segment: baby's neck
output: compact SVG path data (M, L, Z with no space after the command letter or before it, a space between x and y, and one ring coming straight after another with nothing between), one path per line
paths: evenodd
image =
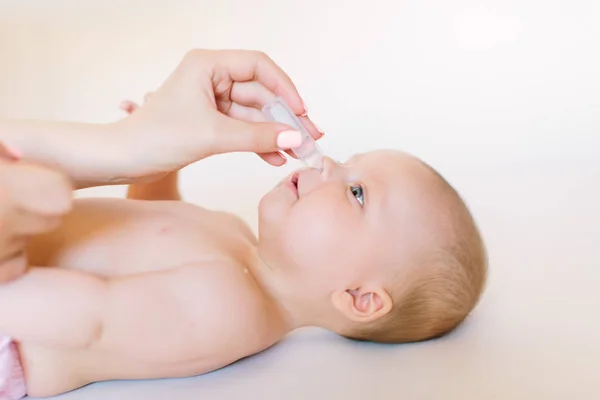
M257 283L265 295L272 303L287 330L290 331L303 327L310 326L318 326L316 315L313 311L315 307L306 297L306 293L289 281L284 273L285 269L282 269L277 266L269 265L262 260L254 249L247 262L248 267Z

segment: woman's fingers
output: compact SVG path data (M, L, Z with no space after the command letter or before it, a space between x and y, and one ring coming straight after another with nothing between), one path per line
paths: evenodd
M298 117L304 126L314 139L317 140L323 137L324 133L321 129L316 126L307 116L300 116Z
M23 273L27 265L25 248L28 240L32 235L44 233L55 229L60 225L62 218L71 208L72 196L72 186L70 180L64 175L59 172L40 166L20 162L10 163L0 160L0 282L14 279Z
M243 105L235 102L234 101L229 108L227 115L232 118L244 121L251 122L266 122L265 118L259 110L250 106Z
M267 104L273 101L277 96L260 83L255 81L251 81L249 82L234 82L230 94L230 99L235 103L260 110Z
M304 104L294 84L289 76L268 56L264 53L255 51L231 50L209 51L211 50L194 50L187 55L192 59L191 65L197 64L197 66L216 65L220 68L220 74L224 79L239 82L257 81L272 93L283 98L289 105L296 114L300 115L306 112ZM217 86L223 82L213 80L213 85Z
M0 180L10 193L10 197L16 209L22 210L30 213L45 217L52 217L66 214L72 208L72 183L68 177L60 172L37 165L17 163L8 167L0 168Z
M230 95L230 99L232 103L227 114L230 117L251 122L260 122L266 120L262 112L262 108L267 104L273 101L277 96L259 82L255 81L247 82L233 82L232 89ZM323 136L323 132L306 116L297 116L303 125L315 140L319 139ZM284 156L278 153L278 156L269 156L270 161L264 160L272 164ZM292 151L285 151L290 157L297 158Z
M259 110L250 106L243 105L236 103L232 103L232 104L227 115L232 118L250 122L264 122L265 119ZM286 158L281 154L277 152L272 152L268 153L257 153L261 158L268 163L274 166L282 166L287 162Z
M232 103L227 114L231 118L249 122L262 122L266 121L261 111L253 106L262 104L260 98L269 101L270 95L266 93L256 96L252 93L259 93L262 91L252 91L257 88L253 85L249 85L237 92L236 100L245 102L242 104L236 102ZM300 116L299 119L303 125L315 140L320 139L323 135L319 128L307 117ZM287 161L281 153L271 153L259 154L265 161L274 166L281 166ZM297 156L289 149L284 152L291 157L297 159ZM244 93L246 89L250 89L249 91Z
M233 103L244 106L254 108L261 111L261 117L262 115L262 108L267 104L271 103L277 96L259 82L255 81L248 82L237 82L233 83L230 98ZM320 139L323 135L323 133L306 115L298 114L298 117L304 126L315 140ZM258 118L252 120L256 121L265 121L264 117L260 119Z
M61 225L63 215L44 216L27 212L21 209L17 209L14 211L13 222L13 231L16 236L29 236L49 232L55 230Z
M278 167L283 165L286 164L287 160L284 156L279 153L275 152L271 153L259 153L258 156L271 165Z
M25 251L21 250L11 254L7 254L5 259L0 259L0 283L12 281L20 276L25 273L27 266L27 259Z

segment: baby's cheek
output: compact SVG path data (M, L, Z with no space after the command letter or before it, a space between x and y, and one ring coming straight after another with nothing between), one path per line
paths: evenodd
M323 208L314 208L309 206L296 210L291 220L287 246L290 252L298 264L307 267L312 267L323 268L327 265L332 264L336 258L336 254L343 250L348 232L348 223L343 217L343 213L337 212Z

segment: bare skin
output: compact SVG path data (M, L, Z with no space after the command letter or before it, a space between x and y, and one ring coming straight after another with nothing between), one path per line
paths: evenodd
M193 376L217 369L271 346L292 328L283 321L283 316L254 277L256 238L244 222L234 215L210 211L182 202L178 187L178 172L173 172L156 181L129 185L127 199L81 199L76 201L58 229L35 236L29 241L26 252L28 262L32 267L20 278L0 286L0 303L19 306L0 309L0 332L13 338L19 349L29 396L37 397L54 396L98 381L121 379L143 379ZM127 102L121 108L131 114L138 106Z
M34 238L28 249L31 264L38 266L9 285L14 287L0 291L0 303L20 304L22 321L12 321L19 344L29 395L44 397L66 392L97 381L120 379L145 379L194 376L222 367L271 346L288 331L277 309L272 306L253 277L252 266L245 262L256 244L254 237L245 224L235 216L219 212L212 212L180 201L163 201L165 197L179 194L172 189L176 175L172 174L154 184L130 188L131 199L79 199L59 230Z
M117 184L147 182L211 155L239 151L253 151L271 165L282 165L286 160L278 151L300 145L300 135L282 124L262 122L260 108L276 95L286 99L316 140L322 135L306 115L306 109L288 76L266 56L256 52L194 50L190 51L150 102L132 117L115 124L81 124L52 121L0 120L0 140L22 156L15 171L29 168L29 161L60 169L67 175L55 177L57 190L28 184L11 172L5 194L24 194L15 198L4 196L1 200L2 243L10 241L0 262L5 275L0 277L0 333L19 346L30 395L44 397L68 391L95 381L113 379L184 377L214 370L270 346L295 326L269 295L257 263L255 239L241 221L225 213L215 213L178 202L179 195L172 185L177 175L166 175L162 183L134 185L129 196L140 201L110 200L77 200L63 226L55 232L30 239L34 235L55 226L71 207L71 196L51 195L69 193L70 184L77 188ZM35 227L15 222L26 217ZM26 258L21 251L27 243Z
M77 201L59 230L33 238L28 247L28 258L33 266L24 276L0 286L0 303L16 306L0 308L0 332L16 340L20 347L29 395L43 397L62 393L96 381L122 379L147 379L191 376L215 370L271 346L291 330L304 326L318 326L343 334L349 325L358 326L376 321L402 302L402 293L418 273L412 260L438 237L443 237L444 213L438 212L435 192L428 190L432 180L429 171L412 158L394 152L384 151L357 155L342 166L325 157L323 172L306 168L292 174L263 197L259 206L259 241L242 221L224 212L213 212L169 198L179 198L175 173L153 183L129 188L130 199L87 199ZM400 300L394 300L388 290L392 273L401 282L394 287Z
M156 181L129 185L126 199L81 199L76 201L58 229L31 238L26 253L30 269L20 278L0 286L0 304L18 304L18 314L11 308L0 309L0 332L13 337L19 349L29 395L37 397L53 396L102 380L186 377L209 372L261 351L275 343L292 328L255 278L256 238L245 223L235 215L211 211L182 202L178 187L178 172L173 172ZM121 108L128 113L135 111L138 105L126 101Z
M369 324L389 313L396 304L390 293L390 277L409 283L417 273L414 260L444 234L444 214L439 212L430 172L414 159L396 152L384 151L358 155L341 165L325 157L323 172L307 169L292 174L263 197L259 206L260 243L241 220L229 214L207 210L178 201L177 174L168 174L156 182L130 186L127 199L86 199L76 201L59 230L33 238L26 252L32 268L22 277L0 286L0 304L12 304L17 306L0 308L0 332L19 343L29 396L44 397L66 392L93 382L106 380L187 377L215 370L270 347L291 330L304 326L319 326L343 334L349 325ZM408 285L395 286L398 299Z

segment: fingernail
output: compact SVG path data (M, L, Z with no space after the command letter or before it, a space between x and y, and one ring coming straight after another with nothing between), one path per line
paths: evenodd
M289 149L299 147L302 143L302 134L297 131L289 130L291 131L284 131L280 133L277 137L277 146L282 149Z
M287 162L287 158L282 154L278 152L277 154L280 156L283 162L283 164L286 164Z
M321 135L324 135L324 131L317 125L313 122L313 124L317 130Z
M300 115L302 116L307 116L308 114L308 110L306 105L303 101L303 106L304 110L303 114Z
M22 157L22 153L18 150L11 146L5 144L4 147L5 149L11 156L17 160L21 159Z

